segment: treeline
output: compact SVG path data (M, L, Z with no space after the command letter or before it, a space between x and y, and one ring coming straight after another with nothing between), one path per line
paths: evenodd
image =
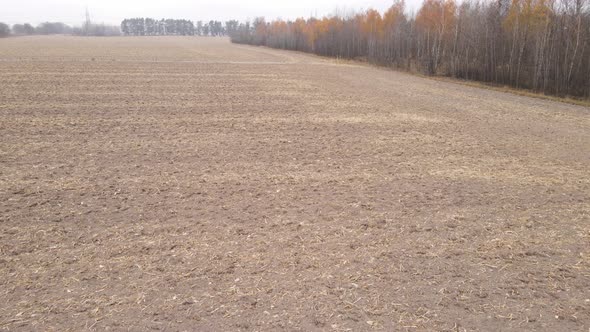
M11 30L9 26L7 24L0 22L0 37L6 37L10 35L11 34Z
M223 23L219 21L210 21L206 24L199 20L195 25L192 21L183 19L163 19L159 20L150 18L135 18L123 20L121 24L121 30L124 35L145 36L162 36L166 35L203 36L224 36L238 27L238 22L234 20Z
M12 35L18 36L31 35L54 35L58 34L88 36L116 36L121 34L119 27L103 24L98 24L87 22L83 25L79 27L73 27L61 22L44 22L35 27L28 23L22 24L15 24L11 27L4 23L0 23L0 37L6 37Z
M489 1L467 0L459 4L452 0L426 0L415 16L406 15L404 0L398 0L383 14L373 10L344 17L339 16L267 22L262 18L238 26L230 35L233 42L309 52L321 55L351 59L363 59L373 63L421 72L431 75L445 75L459 78L529 89L540 92L562 96L566 95L590 98L590 11L587 0L501 0Z
M126 35L144 36L173 35L195 35L195 27L192 21L181 19L167 19L157 20L150 18L135 18L131 19L126 19L121 22L121 32Z
M22 24L16 24L11 27L4 23L0 23L0 36L5 37L11 35L35 35L68 34L73 34L73 28L64 23L58 22L44 22L35 27L28 23Z
M235 31L239 27L239 22L235 20L224 22L212 20L207 23L199 20L196 24L189 20L183 19L164 19L158 20L150 18L136 18L123 20L120 26L115 26L103 24L98 24L91 22L88 16L86 22L80 26L72 27L66 24L59 22L46 22L34 27L30 24L16 24L11 27L6 24L0 22L0 37L4 37L12 35L22 36L23 35L44 35L61 34L85 36L117 36L122 34L126 35L141 36L159 36L172 35L195 36L225 36Z

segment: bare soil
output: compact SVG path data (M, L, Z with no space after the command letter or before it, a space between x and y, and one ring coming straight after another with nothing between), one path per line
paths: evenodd
M336 331L386 330L411 331L589 331L590 325L590 109L577 106L421 78L397 72L294 53L231 44L224 38L115 38L25 37L0 39L0 329L59 331L101 330Z

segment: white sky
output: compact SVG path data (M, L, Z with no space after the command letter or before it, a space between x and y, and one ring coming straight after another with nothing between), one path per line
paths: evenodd
M358 10L372 8L383 11L392 5L393 0L250 0L104 0L0 0L0 22L11 24L28 22L34 25L46 21L58 21L73 25L80 25L84 20L85 10L88 6L93 21L119 25L123 18L140 17L165 18L183 18L198 21L220 20L225 21L231 19L245 20L263 16L268 20L278 18L289 19L301 17L332 15L336 10L348 12L352 10ZM416 8L423 0L406 0L406 6L408 10Z

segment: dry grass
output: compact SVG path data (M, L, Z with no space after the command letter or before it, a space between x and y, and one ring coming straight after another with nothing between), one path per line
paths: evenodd
M454 83L477 88L491 89L491 90L523 96L548 100L582 106L590 107L590 100L571 96L560 97L553 95L548 95L528 89L511 87L503 85L499 85L491 83L474 81L442 76L437 76L425 75L419 72L413 71L400 70L393 68L371 63L366 60L353 60L314 55L308 55L311 57L316 57L320 59L340 65L349 65L353 66L358 65L362 65L382 69L390 70L411 75L414 75L422 78L435 80L445 82ZM268 47L260 47L264 49Z
M488 83L456 79L445 77L427 77L429 78L473 87L491 89L496 91L534 98L536 98L558 102L568 103L569 104L590 107L590 100L571 97L561 97L550 95L548 95L530 90L524 89L519 89L507 86L501 86Z

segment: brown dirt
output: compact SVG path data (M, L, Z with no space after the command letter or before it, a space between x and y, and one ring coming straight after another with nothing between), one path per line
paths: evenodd
M365 66L337 62L301 54L231 45L226 39L25 37L0 40L0 330L292 330L589 331L590 319L590 109L423 78Z

